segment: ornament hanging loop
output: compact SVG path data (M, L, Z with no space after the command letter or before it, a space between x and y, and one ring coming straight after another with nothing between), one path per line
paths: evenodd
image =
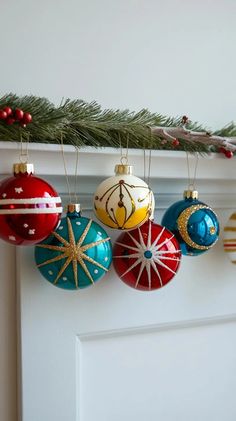
M128 165L128 159L127 155L121 155L120 160L121 164L124 165Z
M149 131L150 139L148 145L148 164L147 162L148 169L147 176L146 173L146 151L147 153L146 146L146 142L144 139L143 155L144 173L144 180L148 185L149 187L150 183L151 170L152 152L152 145L153 147L152 138L152 131L151 127L147 126Z
M63 135L62 131L61 133L61 152L63 160L64 170L65 177L67 185L67 188L69 197L69 201L72 206L77 206L78 204L77 186L78 176L78 171L79 153L79 149L76 147L75 146L76 152L76 161L75 166L74 185L74 195L73 193L74 201L72 198L72 194L70 185L69 176L67 171L67 167L66 162L64 150Z
M123 155L123 150L121 140L120 133L119 136L120 152L120 161L122 165L128 165L128 160L129 144L129 133L127 133L126 147L126 151Z
M22 134L20 131L20 150L19 161L24 164L27 164L29 161L29 156L28 147L30 135L28 133L27 135L27 139L25 144L25 148L24 146Z
M189 154L190 153L186 152L187 163L188 179L188 190L191 191L195 191L196 189L196 184L195 186L197 171L199 159L199 155L200 154L196 153L196 159L194 167L193 176L191 179L190 168Z
M24 164L27 164L29 160L29 156L28 153L21 153L19 157L19 161Z

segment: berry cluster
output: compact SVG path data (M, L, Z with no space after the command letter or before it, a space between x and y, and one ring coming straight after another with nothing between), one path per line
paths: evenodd
M184 115L182 118L182 124L185 125L187 124L189 120L187 116Z
M25 128L28 124L32 122L32 116L31 114L27 112L22 112L24 111L18 108L17 107L14 111L8 106L7 106L2 109L0 109L0 120L4 120L7 125L11 125L15 123L15 122L19 123L21 127Z
M224 154L226 158L232 158L234 154L233 153L232 151L228 150L223 147L220 147L219 150L219 152Z
M180 143L178 139L177 138L173 140L172 143L172 144L174 148L179 146Z

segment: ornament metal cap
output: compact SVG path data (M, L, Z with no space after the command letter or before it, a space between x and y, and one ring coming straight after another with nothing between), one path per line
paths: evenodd
M132 175L133 171L133 166L125 164L117 164L115 167L115 174L118 175L126 174L127 175Z
M198 191L196 190L185 190L183 196L186 199L198 199Z
M13 170L14 174L29 174L29 175L34 173L34 165L31 163L16 163L14 164L13 165Z
M67 205L67 213L73 213L75 212L80 213L80 204L76 203L71 203Z

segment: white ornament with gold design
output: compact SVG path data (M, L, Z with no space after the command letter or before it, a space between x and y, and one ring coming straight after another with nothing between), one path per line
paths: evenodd
M103 181L98 187L94 196L94 208L97 218L104 224L114 229L129 230L136 228L153 216L155 205L153 193L146 182L132 174L133 167L129 165L120 164L115 166L115 175Z

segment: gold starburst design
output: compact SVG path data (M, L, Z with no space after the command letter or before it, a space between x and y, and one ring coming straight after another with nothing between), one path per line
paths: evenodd
M77 289L79 287L78 282L78 269L77 264L79 263L87 276L90 279L91 283L95 283L84 261L87 261L100 268L105 271L108 271L108 269L87 255L85 252L91 248L97 246L110 240L109 237L84 245L82 245L90 229L91 225L93 221L90 219L87 225L81 236L77 242L75 240L74 234L70 219L67 217L67 223L69 238L69 242L62 237L56 232L51 233L64 245L60 246L56 246L48 244L40 244L36 246L54 251L58 251L62 253L61 254L40 264L37 265L38 268L57 261L64 259L66 260L54 281L54 284L56 284L68 266L72 263L75 285Z

